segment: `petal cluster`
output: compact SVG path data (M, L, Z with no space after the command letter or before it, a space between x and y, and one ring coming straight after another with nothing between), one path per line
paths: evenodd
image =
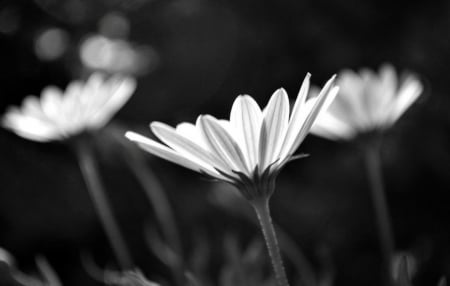
M316 117L323 108L328 105L337 93L338 89L334 84L334 77L328 81L317 97L308 98L310 75L308 74L304 80L291 113L288 96L285 90L281 88L274 92L263 111L250 95L241 95L236 98L231 109L229 120L220 120L210 115L200 115L194 124L183 122L174 128L160 122L152 122L150 126L151 130L163 143L158 142L133 132L127 132L126 137L135 142L143 149L155 155L190 169L233 184L252 184L256 180L263 184L271 174L276 174L286 162L290 159L309 131Z
M42 92L40 98L33 96L26 97L23 102L21 107L10 107L2 119L2 125L11 130L20 136L31 140L43 142L58 140L62 140L87 130L96 129L104 126L121 107L128 101L135 89L136 85L135 80L131 78L115 76L108 78L101 74L96 73L90 76L86 82L78 81L72 81L64 91L52 86L45 88Z
M423 88L421 83L413 74L405 74L402 80L398 77L393 67L389 65L384 65L380 69L378 74L370 70L365 69L358 73L348 70L341 72L338 76L337 84L340 88L339 94L336 99L327 110L318 117L311 130L312 133L332 140L345 139L350 139L356 136L357 134L379 129L386 129L396 122L403 113L414 103L421 93Z

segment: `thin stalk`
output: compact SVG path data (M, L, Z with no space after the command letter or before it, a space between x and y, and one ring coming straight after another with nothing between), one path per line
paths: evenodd
M261 199L256 199L250 202L255 210L261 227L268 251L270 257L272 262L273 269L274 269L277 286L289 286L286 274L281 257L275 230L272 221L270 213L269 204L269 198L263 198Z
M137 153L138 150L130 150L130 147L125 146L125 151L128 158L126 161L132 172L142 186L160 224L164 237L176 255L178 260L170 262L176 265L171 265L172 270L178 282L178 285L183 285L184 283L183 259L181 243L179 234L177 230L177 226L171 206L163 188L159 181L150 168Z
M127 163L139 182L142 186L150 202L161 225L162 231L165 237L170 243L179 256L181 252L181 246L180 237L177 230L173 212L164 190L156 177L152 171L139 156L132 151L128 150L130 160L127 160Z
M76 153L81 172L94 205L103 227L106 233L117 260L122 270L129 270L133 268L132 259L126 246L125 241L113 216L108 199L105 194L105 191L98 172L95 159L90 148L86 142L79 140L75 146Z
M283 256L284 255L286 259L290 260L295 267L299 278L299 282L298 285L303 286L318 286L318 282L312 266L305 255L301 249L289 234L281 226L274 222L274 227L277 234L280 246L280 250ZM236 202L220 203L219 204L227 209L233 205L238 203L245 204L245 210L241 206L237 206L233 211L233 214L245 219L251 223L255 223L259 228L259 222L254 220L254 218L251 213L247 212L246 207L247 207L247 203L241 200L241 198L236 197Z
M386 285L393 285L391 262L394 254L394 243L392 230L389 212L386 200L382 174L380 155L380 144L368 144L365 149L365 160L370 186L372 200L378 231L379 240L382 257L382 266L383 274Z

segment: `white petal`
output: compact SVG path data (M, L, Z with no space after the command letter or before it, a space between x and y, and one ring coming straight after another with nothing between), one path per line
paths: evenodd
M259 156L259 137L263 116L260 108L254 99L247 95L242 95L237 97L233 104L230 116L230 124L235 127L238 139L238 140L242 142L240 145L246 156L247 165L250 170L253 170L257 164Z
M321 93L318 97L311 111L305 121L305 122L300 131L299 136L296 140L293 147L291 151L294 152L298 147L310 130L313 124L316 119L326 108L335 98L339 91L339 87L333 85L333 78L329 81L331 90L326 90L327 86L325 86Z
M241 172L249 175L250 173L245 164L245 159L243 154L240 148L236 142L231 136L221 125L218 120L211 116L205 115L200 118L200 125L202 132L208 143L210 147L224 161L228 163L231 168L235 171Z
M106 76L103 74L99 72L94 72L96 73L91 74L86 82L85 86L90 88L93 89L100 89L106 80Z
M151 122L151 129L156 136L169 146L182 155L187 158L200 164L210 165L221 170L221 171L232 174L230 168L219 158L215 155L204 149L194 142L188 138L181 135L177 133L175 129L163 123L159 122Z
M196 139L192 140L197 143L200 143L196 140L200 140L198 138L198 130L197 130L195 125L191 123L186 122L182 122L176 126L176 132L186 137L191 137Z
M354 108L353 113L364 113L360 115L363 119L363 124L356 125L360 129L367 129L368 127L372 128L385 120L385 115L386 111L390 106L394 97L397 87L397 80L395 72L393 68L387 65L381 67L379 74L377 74L369 70L365 70L361 71L362 87L362 91L357 92L358 98L363 102L361 106L356 105Z
M105 98L96 109L95 113L92 115L90 124L96 127L101 127L110 121L112 117L116 114L119 109L121 109L130 98L134 91L136 87L136 81L132 78L122 78L119 77L115 78L111 78L108 82L104 83L103 90L107 93Z
M289 120L289 100L286 91L283 89L278 89L272 96L265 110L264 122L262 128L266 128L262 132L264 139L260 137L260 171L264 171L267 167L277 159L286 134ZM261 142L266 138L267 142Z
M240 136L238 136L237 128L234 127L229 120L223 119L217 119L217 123L219 123L221 127L225 129L230 136L236 141L241 148L242 151L242 149L241 145L244 146L243 138Z
M61 117L63 119L66 125L76 125L83 120L84 107L81 101L82 101L81 97L83 89L83 84L79 81L72 81L67 87L64 93L62 108L61 112L65 115Z
M152 154L176 164L180 165L186 168L199 172L204 172L209 175L217 178L223 180L229 180L221 175L216 171L215 171L213 166L211 166L194 161L182 155L162 144L136 133L128 131L125 135L128 139L136 143L140 147L144 150Z
M90 114L96 111L97 106L108 99L111 96L110 91L111 85L109 85L113 82L112 78L110 81L106 80L106 76L100 73L93 73L87 80L87 81L82 83L82 90L78 96L81 104L86 108L85 114Z
M373 118L373 123L379 126L385 124L387 117L386 118L387 111L391 110L393 104L394 104L396 97L398 85L397 79L397 75L394 68L390 65L385 65L380 68L379 79L373 82L372 93L370 96L374 101L370 106L372 110Z
M337 118L329 112L324 111L319 114L312 126L310 132L315 135L330 139L331 140L350 139L356 135L354 128L347 123Z
M413 76L409 76L403 83L398 92L396 100L393 104L393 108L391 112L390 122L391 124L395 122L417 99L423 91L423 87L420 81Z
M182 122L176 126L176 132L185 137L190 139L195 143L204 149L210 151L206 141L204 139L202 135L200 130L194 124L186 122Z
M54 120L58 121L58 120L61 116L62 95L60 90L58 88L52 87L51 86L44 89L41 94L41 103L42 109L46 116Z
M104 76L99 73L94 73L88 78L86 82L81 83L81 88L78 95L77 95L80 119L84 124L88 124L90 128L91 127L95 127L95 124L100 124L101 119L96 119L96 114L100 111L106 111L106 103L110 98L114 96L114 92L111 85L112 81L108 81L104 80ZM101 117L105 114L101 113L97 116Z
M18 135L27 139L35 141L44 142L62 139L62 136L58 129L52 124L50 124L46 121L43 121L37 118L21 114L16 110L12 110L7 112L3 118L2 123L3 126L11 130Z
M311 74L307 73L303 81L300 89L295 102L294 105L290 118L290 123L292 122L296 122L297 120L296 118L302 114L301 110L305 103L308 96L309 91L310 87L310 80ZM294 126L289 126L289 128L294 128Z
M306 98L307 98L310 85L310 79L311 75L308 73L305 77L297 97L292 111L290 117L285 137L283 141L282 147L280 151L280 157L286 156L288 151L289 147L295 139L296 135L300 130L306 116L305 109Z
M21 110L22 108L22 113L27 116L39 118L44 119L48 117L43 113L39 98L35 96L31 96L28 96L23 100Z
M370 125L370 121L368 115L368 104L366 98L369 95L366 86L366 82L362 77L350 70L345 70L340 73L336 84L340 87L340 92L338 97L328 109L334 116L357 128L364 126Z
M335 97L339 89L339 88L334 86L335 76L333 76L325 85L319 94L317 98L313 99L314 100L314 104L309 112L307 112L307 117L301 123L300 121L301 126L300 130L293 134L289 134L285 137L295 138L292 142L285 142L286 146L283 147L283 153L279 155L282 159L291 155L292 155L304 139L309 131L316 118L320 112L328 97Z

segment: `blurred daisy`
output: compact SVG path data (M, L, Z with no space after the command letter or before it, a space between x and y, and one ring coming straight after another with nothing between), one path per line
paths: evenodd
M229 120L220 120L210 115L200 115L195 124L183 122L174 128L160 122L152 122L150 126L152 131L164 144L132 132L127 132L126 137L135 142L143 149L162 158L193 170L235 185L249 201L262 196L270 196L273 190L274 179L282 167L292 158L294 153L308 133L311 126L319 113L337 94L338 88L334 86L334 77L328 81L317 97L307 99L309 88L310 74L304 80L291 114L288 96L285 90L281 88L274 92L265 108L262 111L253 98L248 95L242 95L237 97L232 107Z
M86 82L74 81L69 84L64 92L56 87L50 86L44 89L41 94L41 98L33 96L29 96L25 98L21 107L10 107L2 119L2 125L11 130L20 136L32 140L42 142L57 140L62 140L80 133L86 130L91 130L103 127L112 117L128 100L134 91L136 84L133 78L114 76L108 79L104 75L98 74L92 74Z
M391 65L383 65L378 74L364 68L359 74L348 70L342 72L338 77L338 83L340 90L338 97L327 110L319 116L311 129L311 133L333 140L339 140L352 139L359 134L385 130L394 124L409 107L417 100L423 89L421 82L413 74L406 74L400 79ZM395 243L390 218L389 210L386 200L382 174L381 153L381 136L371 136L360 145L366 166L370 192L377 227L382 258L382 275L385 285L393 285L391 273L391 265L394 257Z
M134 91L136 84L134 79L126 77L114 76L107 78L99 73L93 73L86 82L76 81L71 82L64 92L55 87L48 87L43 90L40 99L34 96L25 97L21 108L11 107L2 118L2 125L24 138L35 141L44 142L67 139L87 131L99 129L109 122L112 117L128 100ZM99 175L90 140L81 136L70 142L76 154L82 174L108 238L118 261L123 269L131 269L133 264L123 238L115 221Z
M394 124L405 111L414 103L421 93L423 88L421 83L413 74L405 74L404 78L400 79L391 65L385 65L380 68L379 74L364 68L359 74L349 70L345 70L338 75L337 85L340 87L340 92L336 99L327 110L320 115L315 122L311 130L312 133L332 140L354 138L357 134L377 130L382 130L387 128Z

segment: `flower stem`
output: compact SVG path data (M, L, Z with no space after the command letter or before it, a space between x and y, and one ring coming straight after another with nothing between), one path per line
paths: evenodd
M272 221L270 213L269 204L269 198L262 198L250 201L255 210L261 227L272 264L275 274L276 281L278 286L289 286L289 285L285 271L281 257L277 239L275 230Z
M133 264L124 240L120 232L109 205L109 202L105 194L104 188L101 182L97 169L96 163L91 150L87 143L87 142L79 140L75 146L76 153L81 172L101 222L115 254L117 260L122 270L129 270L133 268Z
M368 176L373 206L375 214L382 257L383 263L382 265L383 275L386 285L393 285L392 276L391 263L394 252L394 243L390 218L389 212L386 200L381 169L380 152L380 145L376 143L374 144L368 144L365 150L365 160Z
M165 261L169 262L175 278L178 282L178 285L184 285L184 266L181 243L179 234L177 230L177 226L171 206L163 188L157 178L138 153L140 151L133 146L131 148L126 146L125 150L127 158L125 161L143 188L154 210L157 219L161 227L164 237L176 255L175 261Z
M129 151L130 160L126 160L130 168L142 186L148 198L154 209L156 215L161 225L164 235L176 252L180 255L181 249L181 244L174 217L169 201L159 181L151 170L139 156L133 152Z

